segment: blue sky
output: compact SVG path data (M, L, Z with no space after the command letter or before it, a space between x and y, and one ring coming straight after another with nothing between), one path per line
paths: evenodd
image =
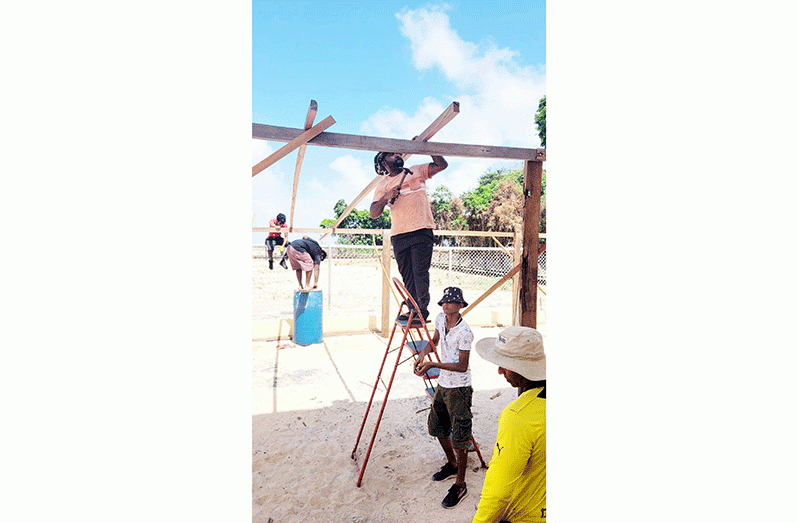
M389 2L254 2L252 18L252 122L297 128L302 127L311 98L318 103L317 123L330 114L337 120L330 132L410 139L425 129L452 101L460 102L460 114L434 137L434 141L537 148L540 144L533 118L546 87L546 2L504 2L501 11L494 2L455 2L443 4ZM374 176L372 160L375 152L308 146L303 162L294 216L294 227L319 227L321 219L333 217L333 206L341 197L349 204ZM252 179L254 226L265 226L279 211L289 215L296 156L295 151ZM447 157L450 167L428 183L430 192L440 185L447 185L456 195L476 187L480 176L490 169L517 166L517 162ZM284 143L253 140L252 165L281 147ZM253 243L262 243L263 234L253 234ZM368 208L370 194L357 208ZM416 156L409 163L430 160Z
M104 521L135 492L137 503L125 505L131 519L151 520L153 509L194 523L251 518L251 209L254 201L260 221L289 204L295 155L251 180L251 121L301 127L311 97L319 102L319 117L336 117L332 131L413 137L456 98L463 112L438 135L441 141L536 144L533 131L519 132L514 113L501 112L481 78L500 78L528 98L548 94L548 259L547 350L558 392L550 411L553 461L547 483L581 502L557 505L562 521L584 521L620 490L628 495L611 513L617 521L636 521L661 509L661 492L680 486L679 511L691 520L785 520L792 484L782 480L798 467L792 411L798 252L791 241L798 218L795 200L798 80L790 65L798 40L788 4L771 0L749 5L699 1L559 0L547 6L544 56L542 22L521 3L450 3L447 9L386 2L304 6L291 1L266 4L173 1L119 2L11 2L0 19L0 40L5 44L0 161L5 175L0 201L5 253L3 346L8 346L0 385L10 398L10 454L2 463L15 483L0 518L14 522L34 506L43 521L80 513L81 521ZM371 175L371 154L315 147L307 149L297 216L314 227L315 201L324 217L338 198L351 198ZM397 12L442 12L434 51L446 51L447 58L462 58L471 43L482 58L490 44L516 52L505 70L483 59L478 74L457 74L440 62L419 62ZM469 188L486 166L455 161L439 178ZM41 504L42 471L70 471ZM54 421L80 429L59 431L59 442L73 452L46 453ZM629 393L608 402L596 392L609 378ZM743 377L757 379L754 393L737 394ZM680 431L659 431L663 419L681 419ZM757 459L728 460L742 449L756 449ZM381 59L403 74L396 86ZM381 124L376 117L389 110L397 116ZM89 489L98 503L81 503ZM526 120L532 106L514 109ZM537 69L545 64L545 90Z

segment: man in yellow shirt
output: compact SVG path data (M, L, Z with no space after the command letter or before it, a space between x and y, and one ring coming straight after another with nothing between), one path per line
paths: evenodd
M497 440L484 483L477 511L472 523L502 522L521 523L546 521L546 361L541 334L534 328L512 326L503 330L497 338L487 338L476 343L475 349L481 357L499 366L498 372L514 387L520 388L521 394L503 410L499 417Z

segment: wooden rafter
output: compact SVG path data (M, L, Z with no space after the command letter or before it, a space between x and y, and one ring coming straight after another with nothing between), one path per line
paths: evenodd
M427 141L456 116L459 114L459 102L453 101L430 126L419 135L413 138L414 141ZM333 234L340 224L363 198L373 190L379 182L382 177L378 175L366 186L341 214L332 227ZM405 162L413 153L407 153L402 155ZM389 149L377 149L380 151L386 151ZM327 233L320 238L320 240L327 236Z
M492 232L478 231L456 230L442 230L434 229L432 233L436 236L459 236L482 237L488 237L492 236L508 238L512 238L515 233L505 232ZM347 228L345 229L339 229L339 233L344 232L347 234L382 234L385 232L381 229L373 229ZM293 232L307 234L330 234L333 229L325 228L295 228ZM252 232L257 233L280 232L284 230L278 227L252 227ZM546 237L542 233L540 237Z
M433 142L425 142L418 140L406 140L324 132L307 142L308 145L371 151L389 151L402 153L459 157L496 158L514 160L527 160L539 162L546 160L544 148L524 148ZM253 123L253 129L252 138L276 141L290 141L302 134L302 130L298 129L258 124Z
M296 162L292 197L290 209L290 214L289 231L292 231L296 196L297 194L299 175L304 156L305 150L307 144L303 143L299 148ZM305 130L307 130L311 128L317 113L317 102L311 99L304 126Z
M294 149L308 145L371 151L390 151L400 153L405 157L414 154L518 160L524 160L524 222L520 253L521 261L504 277L465 310L464 314L480 302L508 279L520 272L518 297L520 313L519 324L535 328L537 320L537 256L546 249L538 247L539 239L547 235L539 233L542 162L546 160L546 148L523 148L429 142L421 140L422 134L412 140L404 140L322 132L335 122L331 116L311 128L306 130L252 123L252 138L288 142L283 148L253 167L253 176L274 163ZM436 231L435 235L485 235L480 231ZM326 232L324 236L336 230L332 229L297 229L298 232ZM374 188L371 183L358 198L357 203ZM347 229L350 233L360 233L361 230ZM506 235L501 233L488 233L500 237ZM270 228L252 228L256 232ZM363 234L373 231L364 229Z
M253 177L267 168L288 154L302 145L307 143L312 139L316 137L320 134L327 128L336 123L332 116L328 116L318 124L305 131L300 130L298 134L289 140L287 144L251 168Z

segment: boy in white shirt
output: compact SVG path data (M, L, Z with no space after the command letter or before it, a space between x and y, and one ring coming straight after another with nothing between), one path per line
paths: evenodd
M472 415L471 408L473 391L469 366L469 357L474 335L460 314L460 310L468 305L463 298L462 290L457 287L447 287L442 298L438 303L444 311L436 317L435 332L432 341L437 348L442 362L424 360L431 351L429 345L419 353L414 370L420 376L433 367L441 369L428 421L428 431L431 436L437 437L447 457L447 463L431 478L435 481L441 481L456 474L456 481L442 502L443 508L454 508L467 494L465 478L467 454L471 441Z

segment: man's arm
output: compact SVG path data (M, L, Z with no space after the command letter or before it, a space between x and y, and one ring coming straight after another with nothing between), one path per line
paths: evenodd
M379 218L388 202L393 198L396 198L399 194L399 186L389 190L380 198L372 202L370 209L370 216L373 220Z
M460 351L459 356L459 361L455 363L448 363L429 361L424 362L416 366L418 369L417 374L422 374L431 368L437 368L457 372L465 372L468 368L470 351Z
M429 342L422 351L420 351L416 359L416 366L419 367L423 364L425 359L428 354L432 353L432 346L437 347L440 337L439 331L436 329L434 332L430 345Z
M428 175L430 178L439 172L445 169L448 165L447 161L441 156L432 156L433 162L428 165Z
M500 416L496 445L486 475L477 511L472 523L494 522L506 514L513 491L515 480L520 477L524 470L530 457L531 449L528 442L523 441L518 430L514 430L513 420L504 419Z

